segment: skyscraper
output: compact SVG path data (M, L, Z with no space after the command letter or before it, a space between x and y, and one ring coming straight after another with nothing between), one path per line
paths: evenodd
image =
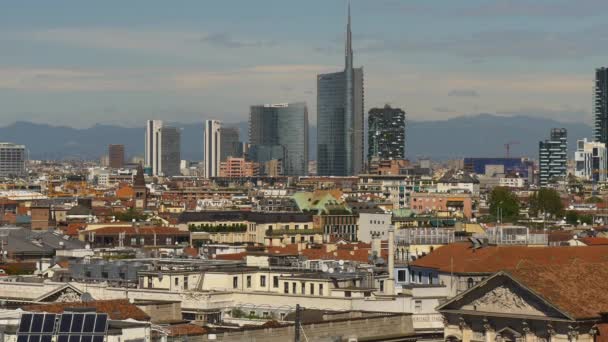
M125 156L125 152L124 145L116 144L110 144L108 148L109 164L110 168L122 168L124 164Z
M388 104L383 108L374 108L369 111L368 116L368 161L374 157L383 160L405 159L405 112L398 108L391 108Z
M160 120L148 120L146 124L145 141L145 166L152 169L152 174L157 175L160 169L159 164L160 160L158 159L160 147L157 140L158 132L163 125L163 122Z
M158 151L159 155L155 157L159 161L157 173L154 175L169 176L173 176L180 175L181 147L181 133L179 129L174 127L161 127L157 132L157 138L158 146L160 147Z
M271 104L251 106L250 110L249 131L250 148L249 155L251 160L262 163L272 160L282 160L283 174L291 176L300 176L308 174L308 111L305 103L290 103L288 104Z
M242 157L243 153L243 145L240 140L240 136L238 128L234 127L220 127L220 159L222 162L227 160L228 157L233 157L238 158Z
M26 147L23 145L19 145L11 143L5 142L0 142L0 176L4 177L11 176L24 176L26 173L26 169L25 165L26 159Z
M548 185L550 180L567 176L567 130L564 128L553 128L550 135L550 139L539 142L539 184L543 187Z
M581 140L577 140L577 149L575 152L575 176L587 180L597 182L606 182L606 170L608 169L607 150L606 146L604 143L596 141L590 143L586 138Z
M364 101L363 68L353 68L353 59L350 6L349 4L346 36L345 59L345 70L339 72L317 75L317 171L318 175L330 175L341 176L358 174L363 171L364 165Z
M597 68L595 72L594 107L594 114L595 120L594 135L595 141L607 144L608 142L608 67Z
M220 132L221 128L221 122L216 120L205 120L204 127L204 176L208 178L213 177L219 177L221 150L220 152L221 142L221 136Z

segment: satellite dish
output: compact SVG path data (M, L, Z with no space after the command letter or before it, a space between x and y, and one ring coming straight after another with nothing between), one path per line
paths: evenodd
M328 272L330 273L334 273L335 272L334 268L329 268Z
M90 302L94 300L91 294L87 292L84 292L81 296L80 298L82 302Z
M328 272L329 268L327 265L328 264L322 264L321 268L322 272Z
M338 263L341 267L342 266L344 265L344 260L339 260Z

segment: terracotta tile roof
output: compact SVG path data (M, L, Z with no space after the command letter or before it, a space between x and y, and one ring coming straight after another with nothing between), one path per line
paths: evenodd
M519 282L574 319L584 319L599 318L602 312L608 312L608 266L607 262L597 263L574 262L566 265L526 265L507 272ZM594 248L592 247L578 247L582 248Z
M70 308L95 308L96 312L101 313L107 313L112 320L121 320L132 319L142 321L149 321L150 317L142 310L135 305L130 303L127 299L119 299L117 300L101 300L86 302L53 303L47 304L24 306L23 311L45 312L54 313L61 313Z
M597 324L596 326L598 330L598 333L595 340L597 342L608 342L608 323L600 323L602 324Z
M246 257L247 253L248 252L242 252L240 253L220 254L214 256L214 259L221 260L242 260Z
M94 230L97 236L106 235L116 235L123 232L127 235L150 235L154 234L161 235L189 235L189 232L180 230L178 228L166 227L144 227L122 226L109 226L105 227L102 227Z
M199 252L197 248L191 247L186 247L183 249L183 253L188 256L195 257L199 255Z
M178 325L163 326L162 328L168 336L188 336L203 335L207 334L207 330L203 327L193 324L176 324Z
M494 273L502 270L515 268L519 264L526 261L535 264L542 265L567 264L577 260L589 262L608 262L608 246L552 247L501 246L489 246L478 249L472 249L469 242L458 242L441 247L429 254L411 263L412 266L437 269L442 272L469 273Z
M600 237L582 237L584 238L579 238L579 240L588 246L607 245L608 245L608 238Z

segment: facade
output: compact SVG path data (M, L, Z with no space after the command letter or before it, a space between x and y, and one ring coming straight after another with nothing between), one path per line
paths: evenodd
M252 177L257 175L257 168L254 162L249 162L245 160L245 158L228 157L226 160L220 163L220 171L219 176L222 177L235 178L248 177Z
M594 115L595 119L594 126L594 135L595 141L605 144L608 143L608 68L602 67L595 70L594 105Z
M220 162L226 161L230 157L239 158L243 156L243 145L241 141L238 128L234 127L220 127Z
M204 157L203 155L204 163L204 176L207 178L216 177L219 175L220 167L221 149L220 151L221 143L221 122L216 120L205 120L204 127Z
M539 182L540 186L547 186L552 179L563 177L567 176L567 130L564 128L553 128L551 131L550 138L547 140L539 142Z
M0 176L6 177L7 176L24 176L26 173L25 163L26 161L26 149L24 145L19 145L11 143L4 143L0 142Z
M155 158L159 161L155 175L166 176L173 176L180 175L181 149L181 133L179 129L174 127L161 127L157 132L156 140L157 140L159 148L158 153L160 154Z
M368 114L368 161L375 157L381 160L399 160L405 158L405 112L398 108L391 108L388 104L383 108L372 108Z
M125 154L125 150L124 145L116 144L111 144L108 149L109 163L109 167L112 168L121 168L124 166Z
M496 166L502 166L502 173L507 174L517 174L525 178L532 177L534 166L533 162L522 158L490 158L466 157L463 163L465 171L479 175L483 175L487 174L492 175L492 171L496 170Z
M343 176L360 174L364 168L364 99L363 68L353 68L353 60L350 9L349 9L346 39L345 67L344 71L317 75L317 174L321 176Z
M606 144L602 142L588 142L587 139L577 140L577 151L575 151L575 176L587 180L597 182L602 182L606 181L607 163L607 153Z
M470 193L458 193L454 194L450 193L415 193L410 196L410 207L416 214L433 213L444 212L449 214L449 216L472 218L473 212L473 201Z
M159 168L160 160L159 156L160 146L158 140L158 132L162 127L164 123L160 120L148 120L146 124L145 141L145 166L151 169L153 175L157 175L159 173L160 167Z
M259 163L265 163L271 160L282 160L282 167L284 175L295 176L304 176L308 174L308 111L305 103L287 103L285 104L271 104L251 106L250 110L249 131L251 147L249 155L252 160Z

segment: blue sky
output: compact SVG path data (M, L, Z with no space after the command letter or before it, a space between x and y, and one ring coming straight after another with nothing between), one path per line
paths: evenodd
M316 74L342 69L346 0L320 0L295 1L287 0L95 1L62 0L46 1L1 1L0 23L0 126L20 120L84 127L99 123L138 126L151 117L188 123L213 117L230 123L247 119L248 105L274 102L307 101L312 122L316 121ZM436 120L484 112L505 115L520 114L549 117L564 121L590 122L594 68L608 64L608 0L524 0L468 1L352 0L355 64L365 66L366 109L386 103L405 108L411 120Z

